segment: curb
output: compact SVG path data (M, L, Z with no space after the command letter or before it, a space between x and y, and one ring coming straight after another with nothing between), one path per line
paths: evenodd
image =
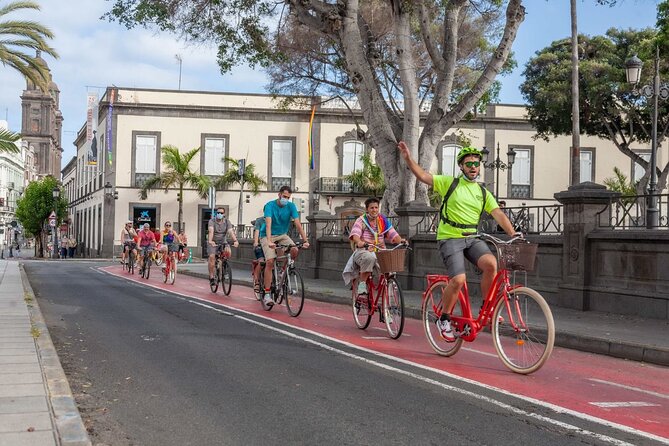
M556 330L555 341L555 346L624 359L644 362L664 366L669 366L669 349L630 342L626 342L593 336L586 336L574 333ZM331 294L310 290L307 299L343 305L347 305L348 299ZM414 319L421 319L421 309L416 307L405 307L405 316ZM208 280L207 274L185 270L182 270L178 273ZM251 287L251 282L232 278L234 284Z
M37 301L22 264L18 264L20 271L25 298L27 302L32 326L39 331L39 336L35 337L38 357L49 399L49 403L58 440L58 444L62 446L92 446L91 440L90 440L68 382Z

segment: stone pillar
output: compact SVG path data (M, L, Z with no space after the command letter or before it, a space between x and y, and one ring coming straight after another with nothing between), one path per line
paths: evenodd
M560 306L578 309L586 311L590 310L589 294L591 263L597 259L590 259L590 251L588 243L588 234L598 229L599 221L599 213L606 210L611 201L619 197L621 193L607 190L605 186L590 182L584 182L570 187L566 190L553 195L563 206L563 217L564 223L563 236L562 281L559 287L559 296Z
M313 271L313 277L309 278L319 278L318 272L319 273L318 267L322 255L319 240L323 233L328 228L335 224L336 216L324 210L319 210L306 217L310 225L309 232L309 237L310 249L300 254L301 259L306 255L306 259L311 266L309 271Z
M399 222L396 229L404 238L409 239L411 238L421 231L424 232L424 226L431 223L434 213L439 211L419 200L415 200L406 203L396 208L395 212L399 217Z

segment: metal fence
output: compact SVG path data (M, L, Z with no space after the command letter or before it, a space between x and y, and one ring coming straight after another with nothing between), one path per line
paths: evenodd
M606 208L598 214L598 223L599 227L619 230L647 228L646 220L647 204L651 196L647 194L645 195L623 196L611 200ZM669 194L656 194L658 205L658 225L656 229L669 228Z

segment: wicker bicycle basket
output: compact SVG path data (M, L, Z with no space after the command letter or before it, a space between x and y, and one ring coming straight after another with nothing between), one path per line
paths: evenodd
M530 243L520 242L522 243L502 244L498 245L498 259L500 269L505 269L515 271L526 271L530 272L534 270L537 249L538 245L534 243Z
M388 250L383 250L376 252L377 259L381 273L400 272L405 271L405 265L406 249L400 249Z

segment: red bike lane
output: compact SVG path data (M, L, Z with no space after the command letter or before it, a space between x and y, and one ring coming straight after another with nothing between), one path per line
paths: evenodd
M420 320L406 319L403 335L397 340L389 339L384 326L376 313L365 331L355 328L350 307L306 299L302 314L297 319L289 316L284 305L275 306L272 311L264 311L249 287L233 285L229 296L225 296L220 288L217 294L211 293L207 280L178 274L174 285L163 284L163 276L156 267L148 281L123 271L120 265L100 268L110 274L194 299L227 307L279 322L364 349L399 359L403 362L476 382L503 392L548 406L560 412L568 412L586 419L596 418L622 427L626 430L647 433L669 442L669 368L556 347L546 364L532 375L520 375L509 371L497 357L490 333L482 332L473 343L466 343L455 356L448 358L442 357L433 352L425 338Z

